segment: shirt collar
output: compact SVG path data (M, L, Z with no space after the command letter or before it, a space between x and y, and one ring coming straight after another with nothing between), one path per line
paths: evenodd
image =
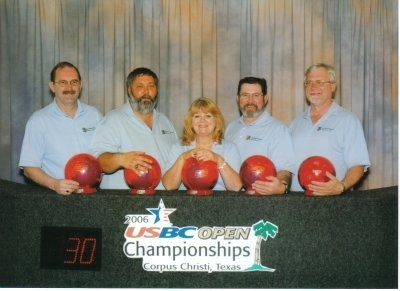
M332 103L328 110L323 116L327 116L332 114L340 109L340 106L334 101L332 101ZM310 115L311 107L312 106L308 106L308 107L303 113L303 118L307 119L311 119Z
M60 108L57 104L56 101L55 97L53 98L52 107L53 111L58 115L67 116ZM75 118L81 115L85 110L81 103L79 99L77 99L77 103L78 107L76 113L74 117Z

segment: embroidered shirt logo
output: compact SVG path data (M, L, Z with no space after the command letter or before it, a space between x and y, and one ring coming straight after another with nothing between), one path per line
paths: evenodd
M246 140L257 141L263 140L261 138L253 137L249 135L247 135L246 138Z
M91 127L89 128L82 128L83 133L84 132L87 132L94 131L96 127Z
M166 130L161 130L161 133L164 134L173 134L174 132Z

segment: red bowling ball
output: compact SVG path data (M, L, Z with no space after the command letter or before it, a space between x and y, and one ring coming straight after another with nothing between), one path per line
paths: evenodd
M305 190L304 194L307 196L313 196L313 192L308 189L308 185L313 181L326 182L330 179L326 176L326 172L328 172L335 176L335 169L332 163L327 159L321 156L311 156L303 161L299 168L298 175L299 183Z
M141 171L139 175L131 169L124 169L124 177L127 184L130 188L130 194L155 194L155 189L159 183L161 179L161 169L159 164L157 160L153 157L145 153L144 156L152 161L152 167L147 172Z
M268 176L277 176L276 169L272 161L266 157L261 155L254 155L247 158L242 164L239 173L245 188L245 193L252 195L260 195L252 188L252 184L257 180L266 181Z
M198 160L192 157L186 160L182 169L182 180L187 189L187 194L198 195L210 195L214 192L212 190L216 183L218 179L219 175L217 164L213 161L206 161Z
M100 183L102 176L102 169L100 164L98 160L93 156L85 153L81 153L73 156L68 161L65 166L64 172L66 180L67 179L73 180L79 183L80 188L74 192L89 194L97 192L97 187Z

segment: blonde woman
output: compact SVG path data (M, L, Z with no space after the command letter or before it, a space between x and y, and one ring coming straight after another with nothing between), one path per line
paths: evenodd
M210 99L202 97L196 100L192 103L184 119L184 125L182 138L181 142L172 146L169 162L169 166L162 178L163 185L168 190L184 189L181 173L184 163L189 157L193 157L199 160L209 160L214 161L217 165L219 173L218 181L212 190L217 190L240 191L242 184L240 177L238 173L241 165L241 160L239 152L235 144L228 142L223 139L225 125L223 115L215 103Z

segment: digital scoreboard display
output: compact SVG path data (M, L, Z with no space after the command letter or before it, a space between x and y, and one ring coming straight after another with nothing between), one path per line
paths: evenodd
M58 269L81 270L88 270L99 271L101 268L102 233L100 228L66 227L45 226L41 228L40 265L41 269Z

